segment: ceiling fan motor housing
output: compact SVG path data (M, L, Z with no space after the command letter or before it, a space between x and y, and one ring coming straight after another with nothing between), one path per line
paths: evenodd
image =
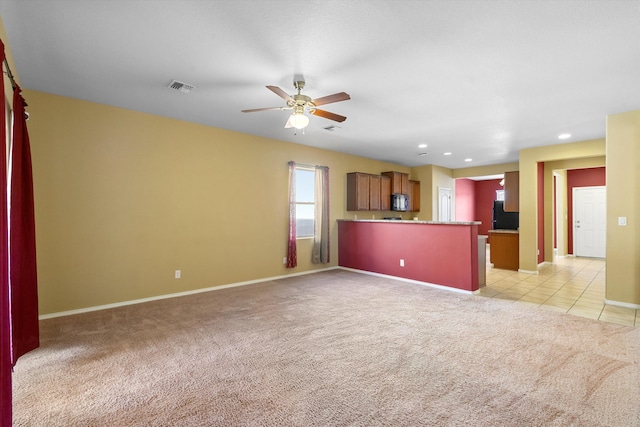
M294 94L296 95L292 95L293 101L288 101L288 103L287 103L289 107L294 107L298 106L303 108L306 107L312 108L316 106L313 104L312 99L308 96L300 94Z

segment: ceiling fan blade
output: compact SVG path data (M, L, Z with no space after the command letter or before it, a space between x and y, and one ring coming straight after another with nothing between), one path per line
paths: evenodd
M317 109L313 110L309 110L310 114L314 114L314 115L329 119L334 121L341 122L345 121L347 117L326 111L324 110Z
M286 101L289 102L295 102L291 96L287 94L284 90L277 86L273 86L267 85L266 87Z
M349 95L345 92L342 92L312 100L313 104L317 106L343 101L351 99Z
M255 109L241 110L241 112L249 113L250 112L268 111L271 110L280 110L291 109L287 107L269 107L267 108L259 108Z

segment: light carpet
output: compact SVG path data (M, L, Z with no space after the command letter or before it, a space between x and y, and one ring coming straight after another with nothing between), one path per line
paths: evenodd
M451 292L343 270L330 271L89 313L41 321L41 347L20 359L14 371L14 426L520 426L640 426L640 329L547 311L509 302Z

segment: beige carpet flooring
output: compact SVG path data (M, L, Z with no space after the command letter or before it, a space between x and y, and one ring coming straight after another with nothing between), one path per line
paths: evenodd
M42 347L20 359L14 371L14 426L512 426L640 426L640 329L552 312L483 297L460 294L342 270L331 271L119 308L41 321Z

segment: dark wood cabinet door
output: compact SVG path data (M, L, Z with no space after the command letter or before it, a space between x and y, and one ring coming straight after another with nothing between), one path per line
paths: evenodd
M369 175L367 174L357 172L347 173L347 210L352 211L369 210Z
M490 261L495 268L505 269L517 271L519 267L519 233L500 233L490 232Z
M409 194L409 210L412 212L420 212L420 181L408 180Z
M381 196L380 187L381 182L380 180L380 176L374 175L369 175L369 210L373 211L374 210L380 210L381 205L381 201L380 196Z
M401 189L400 193L405 194L410 196L411 194L410 195L409 183L408 174L403 173L399 173L399 177L401 185Z
M513 171L511 172L505 172L504 177L504 212L519 212L519 171Z
M386 176L380 176L380 211L390 211L391 207L391 179Z

